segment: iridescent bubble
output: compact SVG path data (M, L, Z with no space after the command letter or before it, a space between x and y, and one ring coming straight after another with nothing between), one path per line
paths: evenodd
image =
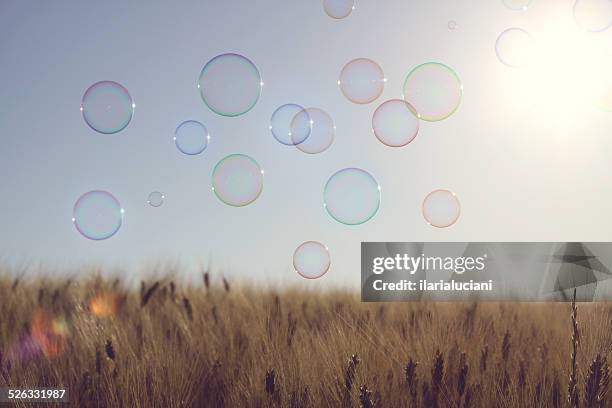
M457 26L457 25L456 21L452 20L450 20L447 25L448 29L453 30L455 30Z
M501 33L498 37L496 41L495 47L498 58L504 65L515 68L526 66L533 60L535 49L535 45L532 36L526 31L520 28L509 28Z
M451 191L443 189L438 189L428 194L425 198L422 205L422 212L425 219L430 225L439 228L445 228L454 224L459 218L461 211L461 207L457 196Z
M419 129L419 119L415 110L408 102L398 99L394 99L385 102L378 107L373 115L372 122L372 126L375 136L384 144L391 147L399 147L407 145L417 136Z
M270 125L270 129L275 139L279 142L285 145L296 145L301 143L309 137L311 130L310 117L307 111L299 105L295 104L285 104L276 109L272 115ZM295 129L292 129L292 120L299 114L303 114L303 119L295 122Z
M533 0L503 0L503 4L508 8L512 10L519 11L526 11L529 7L532 1Z
M260 195L263 189L263 171L255 160L248 156L241 154L232 154L222 159L214 168L212 176L212 188L217 197L226 204L237 207L245 206L255 201Z
M435 62L429 62L418 66L411 71L406 77L403 88L403 99L412 105L421 119L428 121L437 121L445 119L454 113L458 108L461 101L463 88L459 77L451 68L443 64Z
M582 28L590 32L600 32L612 27L612 0L577 0L574 5L573 12L576 23Z
M323 7L327 15L335 19L342 19L347 17L354 10L355 6L355 0L323 0Z
M301 141L296 147L303 152L310 154L315 154L323 152L330 147L334 140L336 127L330 115L324 111L318 108L308 108L297 113L291 122L291 126L292 138L294 142ZM306 137L304 135L308 133Z
M315 241L308 241L301 244L295 251L293 257L293 264L296 271L303 277L309 279L316 279L321 277L330 269L331 260L329 252L327 247L320 243Z
M189 120L181 123L176 129L174 139L176 146L181 152L187 155L197 155L203 152L207 147L210 140L210 136L206 127L200 122L193 120Z
M165 194L155 191L149 194L147 201L148 204L153 207L159 207L163 205L165 198Z
M375 62L366 58L358 58L347 63L343 68L339 76L338 84L344 96L352 102L359 104L366 104L372 102L382 94L386 80L382 68Z
M202 99L213 112L223 116L234 117L246 113L254 107L260 96L263 83L257 67L246 57L232 53L217 55L205 65L200 74L198 85Z
M72 221L78 231L85 237L92 240L104 240L109 238L116 234L121 227L124 211L116 198L111 194L105 191L97 190L93 190L82 195L74 205Z
M331 176L325 186L324 193L324 206L332 218L341 223L348 225L356 225L365 223L373 217L377 212L380 205L381 195L381 189L377 182L371 174L361 169L355 168L347 168L337 172Z
M135 105L127 89L118 83L111 81L100 81L90 86L83 95L82 101L80 109L84 119L88 126L99 133L106 134L113 134L119 132L127 127L133 116Z

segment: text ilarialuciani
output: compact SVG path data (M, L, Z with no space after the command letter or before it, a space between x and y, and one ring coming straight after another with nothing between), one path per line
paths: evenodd
M402 280L394 282L385 282L381 279L372 281L373 289L377 291L493 291L493 280L483 281L482 282L470 280L471 281L457 281L453 280L447 281L442 280L436 281L428 281L424 279L417 281Z

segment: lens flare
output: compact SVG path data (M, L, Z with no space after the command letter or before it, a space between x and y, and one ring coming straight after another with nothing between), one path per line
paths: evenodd
M66 338L69 332L67 322L61 318L57 318L42 310L38 310L33 313L31 324L31 331L32 337L44 355L49 358L57 357L65 352Z
M94 297L90 302L89 307L92 314L97 317L102 318L108 318L113 317L117 315L122 305L122 298L118 294L112 293L101 293Z

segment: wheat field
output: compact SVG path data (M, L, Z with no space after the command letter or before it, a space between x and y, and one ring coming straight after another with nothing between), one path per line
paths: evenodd
M0 279L0 387L68 386L72 406L87 407L430 407L521 407L610 406L612 399L607 393L609 378L608 359L612 350L612 304L585 304L411 303L361 303L355 294L339 291L320 294L297 289L267 290L250 288L204 273L201 286L182 286L168 278L142 283L140 290L126 289L121 281L96 277L80 281L44 279Z

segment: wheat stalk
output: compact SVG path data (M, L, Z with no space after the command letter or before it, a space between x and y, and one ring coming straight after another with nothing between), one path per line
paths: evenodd
M576 294L576 288L574 288L573 297L571 308L571 315L572 331L571 344L572 348L571 357L571 369L568 387L568 402L572 408L576 408L579 407L580 401L577 376L577 356L579 341L579 331L577 317Z

